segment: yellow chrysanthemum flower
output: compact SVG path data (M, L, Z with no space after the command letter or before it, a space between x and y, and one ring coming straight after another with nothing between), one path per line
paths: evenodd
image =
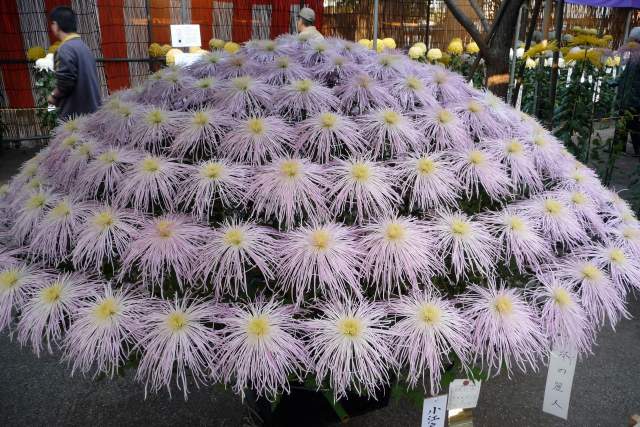
M480 51L479 47L475 41L472 41L466 45L466 52L470 54L476 54Z
M452 39L447 48L447 52L454 55L459 55L463 53L464 49L462 41L460 38L456 38Z
M27 59L30 61L34 61L41 58L44 58L46 55L45 49L41 46L33 46L27 50Z
M226 43L224 40L220 39L213 38L209 41L209 45L210 49L215 50L223 50Z
M443 55L440 49L436 48L431 48L427 53L427 58L431 61L436 61L441 59Z
M149 45L148 52L150 57L155 58L164 56L166 54L163 50L162 46L160 44L156 43L152 43Z
M225 51L231 54L235 54L240 48L240 45L237 43L230 41L226 43L225 42L224 49Z

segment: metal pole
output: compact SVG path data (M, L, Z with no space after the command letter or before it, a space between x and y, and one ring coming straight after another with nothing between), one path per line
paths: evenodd
M523 4L520 9L518 15L513 39L512 48L513 53L511 58L509 80L508 90L507 97L507 104L511 104L511 100L512 96L514 79L515 75L516 57L517 44L519 37L521 23L523 12L526 8L526 4Z
M379 0L374 0L374 12L373 33L373 51L377 51L378 28L378 22L379 4Z
M631 18L632 18L633 10L635 9L631 8L630 8L628 12L625 24L624 36L624 40L625 42L627 41L630 30Z
M181 4L181 24L186 24L190 23L190 21L188 22L187 16L188 14L187 3L186 1L182 1Z
M550 83L550 92L549 97L550 107L549 130L553 131L553 121L554 117L555 101L557 90L558 71L559 53L559 49L561 45L563 24L564 4L564 0L557 0L556 4L555 19L556 17L555 28L555 36L558 49L553 52L553 58Z
M149 44L153 43L152 36L152 22L151 7L150 2L151 4L151 0L145 0L145 5L147 20L148 43Z
M429 38L430 34L430 18L431 0L427 0L426 22L425 39L425 43L427 46L427 48L430 48Z
M543 32L543 40L547 40L548 39L549 29L549 24L553 0L545 0L545 4L544 6L542 26Z

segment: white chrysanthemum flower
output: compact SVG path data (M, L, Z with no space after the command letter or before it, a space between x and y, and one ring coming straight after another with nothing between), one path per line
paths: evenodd
M512 183L499 161L486 151L471 147L460 153L456 153L453 159L453 167L464 186L468 197L480 194L482 188L492 199L497 200L512 194L513 190Z

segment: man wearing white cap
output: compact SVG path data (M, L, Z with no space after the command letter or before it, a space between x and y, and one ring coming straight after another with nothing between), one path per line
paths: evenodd
M315 13L313 9L305 7L300 10L298 14L297 25L297 30L300 36L304 37L308 40L320 39L324 39L323 35L318 31L314 25L315 23Z

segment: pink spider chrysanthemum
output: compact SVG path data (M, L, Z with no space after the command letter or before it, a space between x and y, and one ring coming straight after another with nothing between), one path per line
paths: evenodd
M598 235L606 239L609 227L604 222L599 213L599 207L597 202L585 192L578 190L572 191L560 191L557 195L571 208L580 224L584 230L588 230L593 235Z
M11 248L5 247L0 244L0 269L9 268L7 267L12 266L18 264L22 262L19 256L22 255L22 248Z
M76 237L90 210L90 205L69 197L65 197L58 201L46 214L36 228L35 233L30 244L30 251L46 260L55 263L62 261L68 256Z
M459 194L462 189L458 179L453 170L450 160L441 152L426 154L413 153L395 161L394 173L402 183L402 198L409 194L409 210L416 208L423 211L436 207L456 205Z
M361 127L362 136L369 144L369 150L374 158L384 158L411 151L420 151L424 145L423 136L417 131L414 122L406 116L392 108L384 108L373 111L360 117L358 122Z
M186 172L185 166L170 159L159 156L148 155L134 164L125 174L119 187L115 199L115 204L124 207L130 205L135 211L146 212L153 210L154 206L159 205L170 211L175 207L177 191L181 180Z
M109 113L102 122L103 135L108 140L112 140L114 145L122 145L127 144L131 136L137 114L141 107L132 103L113 100L114 101L108 108ZM97 118L98 123L100 123L100 118Z
M214 154L227 131L235 125L235 121L218 109L195 110L194 112L182 122L170 147L170 153L180 159L190 156L196 159L207 158Z
M389 83L389 88L391 93L398 101L399 106L405 111L412 111L418 108L428 109L439 108L438 102L435 98L432 89L427 87L423 79L419 76L412 74L397 77Z
M614 244L624 249L636 258L640 256L640 224L624 224L624 223L616 226L609 230Z
M434 249L437 243L430 234L427 224L410 217L388 217L378 222L368 224L363 227L363 236L360 243L366 252L363 262L363 270L369 280L375 287L377 293L385 297L396 291L401 294L408 286L416 290L420 283L429 282L432 276L443 271L443 266Z
M209 52L204 55L196 62L188 66L188 71L195 77L201 79L210 77L216 74L219 64L227 57L227 53L223 51L218 50Z
M95 157L80 174L74 185L73 191L77 194L87 197L97 198L100 194L107 200L111 200L122 181L127 168L142 158L141 153L124 149L112 147L105 147L99 149Z
M11 325L13 309L20 310L23 306L27 299L31 288L42 286L49 281L51 275L48 271L42 270L35 266L29 265L22 263L0 266L0 332Z
M337 110L339 103L338 97L334 96L331 90L315 81L310 79L296 80L280 88L275 92L273 109L286 119L291 120L299 120L320 112L328 110Z
M589 195L592 199L598 203L604 203L608 200L608 196L604 186L602 185L595 172L582 164L576 161L574 166L570 168L560 180L558 187L572 191L580 191Z
M367 73L359 73L334 87L334 94L339 97L341 101L340 105L343 112L347 114L358 114L381 108L393 107L397 104L394 99L382 85L381 83L373 79Z
M21 245L29 242L34 235L38 226L44 217L46 212L60 201L60 195L53 194L46 190L37 190L39 191L29 192L19 208L11 225L10 233L14 241Z
M20 319L17 327L18 341L23 345L30 344L35 354L39 357L44 341L49 353L53 354L52 344L59 345L68 327L68 319L74 317L83 301L93 295L99 287L99 283L78 273L67 273L56 275L51 275L49 280L43 281L30 288L21 309Z
M245 162L254 165L264 164L268 161L278 157L286 156L293 147L295 136L292 128L279 117L274 116L262 117L257 116L246 118L239 122L235 128L228 133L221 143L219 151L227 158L231 160Z
M152 107L146 107L136 114L132 131L131 138L129 143L134 146L139 148L148 150L154 153L159 153L177 133L185 119L184 113Z
M216 77L222 80L229 80L240 77L250 77L259 64L242 54L234 54L226 57L221 61L219 62L215 72L215 77Z
M425 391L437 394L440 389L441 376L445 369L445 363L451 363L451 353L455 355L463 369L467 367L471 357L469 339L470 323L455 306L453 302L444 298L436 290L429 289L422 291L415 291L409 295L390 301L390 313L396 317L396 322L390 329L393 339L392 349L399 368L407 367L407 381L410 388L415 388L420 380Z
M531 193L536 193L543 189L543 183L535 167L532 156L527 145L523 141L518 138L503 138L501 139L492 139L484 141L482 145L483 149L506 166L508 170L515 187Z
M389 53L384 53L375 57L365 66L365 70L374 78L380 81L386 81L398 78L404 75L407 70L407 64L404 57L400 55Z
M396 366L391 347L391 335L388 329L385 306L379 303L370 302L366 300L337 299L318 304L319 317L303 321L302 326L306 332L309 351L318 383L322 383L327 377L335 400L347 395L348 391L353 389L359 394L365 393L370 397L375 397L377 391L390 381L389 369Z
M90 160L94 157L97 146L96 141L90 140L85 140L85 141L77 145L71 152L69 156L64 163L60 164L55 170L51 171L51 181L58 189L69 190L77 178L77 175L85 170Z
M533 135L531 147L531 152L533 161L536 168L541 175L553 177L559 177L561 173L559 162L560 144L555 141L551 135L545 132L539 132Z
M297 311L293 305L283 305L273 300L267 300L260 295L255 301L226 306L220 309L219 320L224 326L220 343L220 350L216 362L225 383L233 382L233 390L244 398L245 390L250 388L259 396L272 401L281 393L290 391L289 380L294 378L301 382L309 362L307 350L299 336L300 321L294 317Z
M211 368L215 365L215 355L219 340L218 334L212 326L212 307L209 303L187 297L180 299L176 297L175 301L159 300L153 302L140 319L140 335L136 347L142 355L135 379L145 382L145 396L148 388L155 393L165 386L171 392L170 384L174 375L177 388L183 391L185 400L187 399L187 374L197 386L206 382Z
M595 340L595 329L588 319L587 314L579 302L580 298L572 289L571 285L560 281L551 273L546 273L537 276L537 281L532 283L531 296L534 302L540 306L540 318L543 331L549 340L551 348L556 347L568 347L575 348L579 354L590 354Z
M360 271L363 254L355 230L349 227L335 223L328 223L323 225L314 224L296 229L284 234L278 242L276 251L280 254L278 266L279 287L291 291L294 301L298 304L303 303L305 293L312 290L315 297L318 292L329 297L353 295L361 295L360 281L361 275Z
M319 80L332 87L338 82L346 80L359 73L359 66L351 59L346 56L333 54L324 62L319 64L313 68L314 77Z
M454 105L453 109L461 118L463 122L467 124L469 131L473 135L480 138L487 136L493 138L504 137L504 132L501 128L496 126L495 122L489 113L486 105L480 100L471 98L466 101L459 102Z
M115 289L109 284L104 284L103 288L82 302L77 311L63 341L63 361L67 361L71 366L71 375L78 371L84 375L95 367L95 376L102 373L112 378L129 356L131 349L139 337L140 324L139 319L148 309L148 300L144 298L138 293L127 288Z
M278 260L278 254L272 229L249 222L244 222L233 220L226 220L222 225L214 229L205 236L205 243L201 250L195 266L195 274L205 281L210 280L213 284L214 295L218 296L228 294L238 297L239 291L247 293L247 272L255 269L260 272L265 281L274 280L274 273Z
M266 83L279 86L291 83L292 81L307 79L311 77L310 71L304 67L291 57L286 55L282 55L274 59L274 61L264 66L263 78Z
M296 147L314 160L324 163L341 154L356 155L365 151L367 143L360 135L358 125L350 118L341 114L328 111L322 111L299 123L295 129L298 135Z
M213 100L219 88L221 81L218 80L212 77L203 77L196 80L191 84L182 89L180 105L182 110L197 109L203 108Z
M328 199L332 200L331 211L338 215L345 211L352 214L355 204L355 219L359 224L365 220L390 215L394 212L394 205L401 200L392 186L393 171L379 163L363 158L352 158L347 160L337 160L328 168L328 174L331 192Z
M630 253L622 247L612 243L605 243L607 244L587 247L580 251L580 253L590 259L602 270L607 269L609 272L614 283L619 288L626 288L628 291L634 288L640 290L640 268L633 260Z
M471 92L468 85L460 75L451 72L442 67L428 67L421 70L424 75L426 86L431 89L441 103L444 104L451 102L457 102L463 99L469 98Z
M555 272L560 279L568 282L577 288L580 296L580 300L588 315L590 321L597 327L603 327L607 319L613 329L620 319L630 317L626 309L624 299L626 295L624 287L618 286L612 282L608 274L593 261L570 255L555 267Z
M248 76L240 76L222 83L219 90L214 99L216 104L224 107L225 111L229 111L232 115L240 117L262 116L264 111L271 109L272 105L272 87L261 81Z
M453 162L453 167L465 188L468 197L479 195L482 188L493 200L499 200L512 194L513 190L513 185L504 168L496 158L486 151L472 147L463 150L459 153L455 153L452 158Z
M433 108L421 108L413 112L417 128L426 138L425 146L430 150L464 149L470 146L472 141L461 119L456 113L449 109L437 106Z
M235 208L240 205L245 190L250 180L250 167L223 159L204 161L196 165L188 167L188 173L186 179L181 183L182 189L177 197L184 206L191 207L193 216L205 221L209 218L218 202L225 208Z
M504 365L510 376L514 363L524 373L527 369L527 365L535 371L539 360L543 358L547 350L547 339L541 330L539 318L534 309L527 304L517 289L507 288L490 284L488 288L473 285L469 286L467 292L459 298L464 307L462 315L470 319L473 326L471 337L472 347L475 353L474 361L479 359L489 375L495 370L497 375Z
M251 40L246 43L244 49L248 56L249 57L258 63L263 64L267 64L273 62L277 56L284 54L285 48L274 40L264 39L266 40Z
M479 273L486 277L491 277L494 272L494 268L498 255L497 241L490 233L486 226L479 222L471 220L468 216L461 212L453 213L446 211L438 212L431 229L438 253L443 259L449 259L456 279L466 278L470 272Z
M290 157L277 159L270 163L261 167L254 176L254 181L247 190L246 199L253 200L252 215L256 217L269 218L273 216L279 224L289 228L299 219L306 215L311 219L321 221L328 217L326 194L328 184L324 170L320 165L314 164L305 159Z
M539 269L542 264L547 263L553 256L548 243L532 223L530 219L518 210L507 207L501 211L482 214L480 218L482 223L486 225L489 230L498 240L499 246L504 252L504 258L508 266L512 257L519 272L525 272L527 268Z
M195 276L193 269L195 260L200 252L202 244L208 230L191 222L189 217L175 214L170 214L155 218L146 223L129 245L128 251L123 255L120 278L122 278L136 266L141 276L142 282L150 288L155 285L162 285L164 280L174 273L179 286L182 287L185 281L189 282L193 280Z
M309 45L300 50L298 57L302 64L310 68L318 64L328 61L329 57L334 54L334 52L331 45L327 43L324 39L318 39L316 40L310 40Z
M86 221L79 231L72 254L73 265L78 269L101 271L105 262L112 267L115 260L121 258L127 249L131 241L136 235L142 224L142 218L134 212L124 209L116 209L107 205L91 207L86 217Z

